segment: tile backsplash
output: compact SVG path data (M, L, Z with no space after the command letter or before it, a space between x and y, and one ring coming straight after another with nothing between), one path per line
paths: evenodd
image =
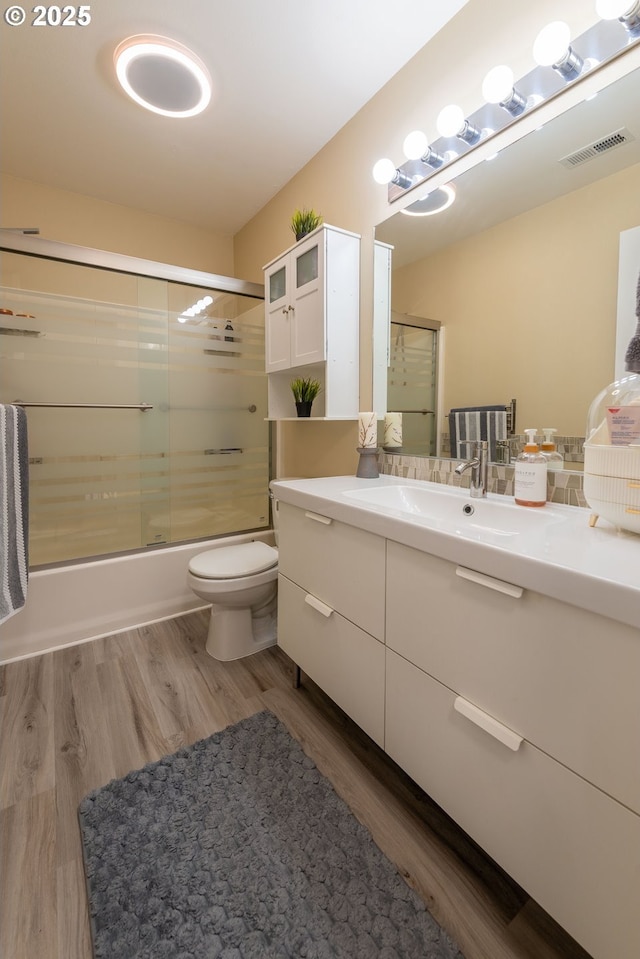
M379 466L380 472L405 478L424 480L467 488L470 482L468 472L459 477L454 471L458 461L444 458L412 456L382 451L379 456ZM548 471L548 501L578 507L588 507L583 491L583 472L567 470ZM514 466L490 464L488 471L488 490L493 493L513 496Z

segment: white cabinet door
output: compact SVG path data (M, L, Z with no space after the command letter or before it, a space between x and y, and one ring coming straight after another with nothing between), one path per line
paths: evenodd
M290 276L292 313L291 328L291 366L299 366L324 361L326 355L324 278L325 271L325 235L324 231L301 243L291 254Z
M265 348L267 373L324 361L326 354L324 276L325 254L325 232L321 231L302 241L295 248L265 270Z
M640 925L638 921L638 863L640 859L640 817L526 741L514 751L456 709L456 694L387 648L385 740L385 751L596 959L636 959L640 954Z
M289 292L290 263L288 257L284 257L269 268L265 273L265 349L266 371L270 372L291 368L291 321L293 309Z
M278 645L382 748L384 742L385 648L382 644L315 596L280 574L278 580Z

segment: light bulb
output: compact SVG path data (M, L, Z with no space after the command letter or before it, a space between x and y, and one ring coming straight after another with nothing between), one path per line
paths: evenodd
M415 130L408 134L405 139L403 145L403 152L407 159L418 159L425 155L428 147L428 141L426 136L421 130Z
M536 38L533 48L533 55L536 62L542 66L550 66L562 60L569 48L571 36L569 27L564 21L555 21L550 23L541 30Z
M437 120L437 128L442 137L449 137L456 136L463 127L465 122L465 117L462 108L457 105L452 104L447 106L440 111Z
M596 12L601 19L610 20L620 18L631 12L635 4L626 0L596 0Z
M381 185L385 185L389 183L393 180L396 173L396 167L392 160L388 158L384 158L377 161L372 170L374 181Z
M512 94L514 86L514 75L512 70L507 66L501 65L495 67L488 72L485 77L482 86L483 97L488 103L495 104L509 100Z

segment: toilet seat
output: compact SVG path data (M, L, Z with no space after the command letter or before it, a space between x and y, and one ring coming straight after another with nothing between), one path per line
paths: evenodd
M189 572L198 577L211 580L235 579L253 575L269 569L277 565L278 561L278 550L260 541L254 541L206 551L193 557L188 564Z

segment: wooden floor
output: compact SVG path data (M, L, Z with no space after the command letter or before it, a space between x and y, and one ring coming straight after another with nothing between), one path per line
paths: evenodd
M588 959L585 952L570 939L461 832L400 770L305 677L298 691L292 685L292 663L275 647L243 660L223 665L205 653L207 615L195 614L0 667L0 896L0 958L5 959L90 959L91 951L77 815L77 803L88 791L262 709L271 709L288 727L407 880L421 894L434 916L456 939L467 959Z

